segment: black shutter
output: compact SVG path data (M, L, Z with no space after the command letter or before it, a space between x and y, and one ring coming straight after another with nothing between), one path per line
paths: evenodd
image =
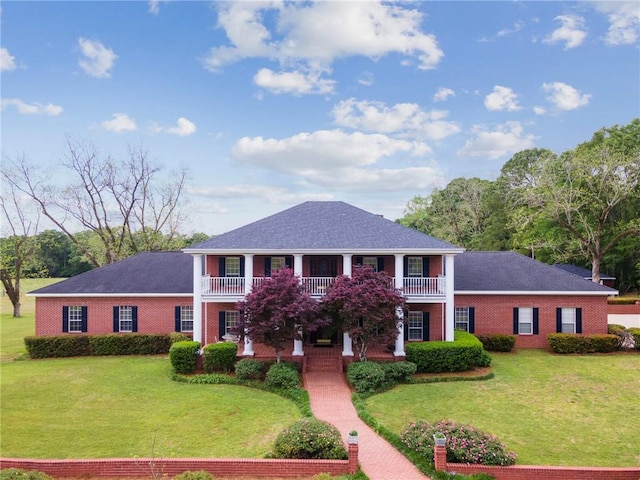
M355 265L362 265L363 263L363 257L361 256L356 256L355 259Z
M226 315L225 311L220 311L219 314L219 340L222 341L223 339L222 337L226 334L225 329L226 324L225 319L226 319Z
M404 340L406 343L409 339L409 328L408 315L408 311L404 311L404 316L403 320L404 324L403 335Z
M225 277L226 275L226 258L224 257L219 257L219 277Z
M86 306L82 306L81 309L81 331L86 333L88 330L88 307Z
M271 257L265 257L264 262L264 276L266 277L270 277L271 275Z
M62 309L62 332L66 333L67 332L69 331L69 326L68 317L69 307L67 306L63 306Z
M245 273L245 257L243 256L241 256L239 261L240 269L240 277L244 277Z
M113 332L119 332L119 307L114 305L113 310Z
M519 311L518 307L513 307L513 334L515 335L519 334Z
M422 276L425 277L429 277L429 257L424 257L423 256L422 261L423 267L422 265L423 271Z
M138 311L138 307L133 305L132 310L132 332L137 332L138 330L138 317L137 315Z
M562 309L560 308L556 308L556 333L561 333L562 331Z
M469 307L468 310L468 318L469 324L468 329L469 333L475 333L475 311L474 307Z
M293 257L288 256L286 257L285 258L285 266L291 269L293 269Z
M429 316L429 312L423 312L422 315L422 319L423 341L429 341L430 339L430 329Z
M533 307L533 334L535 335L539 334L539 308L535 307L534 309Z
M384 257L377 257L377 271L380 272L384 271Z
M408 257L404 256L403 259L403 277L408 277Z
M575 314L576 326L576 333L581 334L582 332L582 308L576 308Z
M175 306L174 314L174 318L175 322L174 328L176 332L181 332L181 307L179 306Z

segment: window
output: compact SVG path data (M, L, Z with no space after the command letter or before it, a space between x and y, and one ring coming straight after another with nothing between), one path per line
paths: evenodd
M68 331L75 333L82 332L82 306L69 306L68 313Z
M520 307L518 310L518 334L525 335L529 334L533 334L533 308L525 307L527 308Z
M180 306L180 327L182 332L193 332L193 321L194 315L193 305Z
M231 333L231 330L238 325L239 317L239 311L225 311L225 316L224 335Z
M240 257L226 257L225 266L225 276L230 277L236 277L240 276Z
M469 332L469 307L455 307L455 322L454 329L463 330Z
M362 265L369 266L376 272L377 272L378 268L378 258L369 256L370 257L363 257L362 260Z
M412 277L423 277L423 261L422 257L408 257L407 262L407 276Z
M575 333L579 334L582 333L582 308L565 307L556 309L556 333L567 333L571 334Z
M408 314L407 324L408 332L408 341L423 341L423 312L419 311L409 311Z
M133 332L133 306L119 306L119 312L118 316L119 324L118 331L123 332Z
M272 273L286 266L285 257L271 257L271 271Z

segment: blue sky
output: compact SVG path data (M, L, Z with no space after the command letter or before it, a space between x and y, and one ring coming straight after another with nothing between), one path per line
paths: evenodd
M190 222L183 230L219 234L307 200L341 200L394 220L402 216L407 203L416 195L425 196L457 177L497 178L503 164L518 150L543 146L559 153L587 140L600 127L626 124L640 114L639 2L448 1L434 2L197 2L157 1L63 2L3 1L1 5L2 159L25 155L38 164L55 165L64 157L66 136L92 142L102 151L125 156L128 146L142 146L167 172L187 166L189 173Z

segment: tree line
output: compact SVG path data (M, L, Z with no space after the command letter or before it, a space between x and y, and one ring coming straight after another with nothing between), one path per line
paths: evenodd
M505 163L498 178L493 181L476 178L455 178L445 188L434 190L428 197L416 196L407 205L404 216L397 222L471 250L515 250L547 263L569 263L591 269L593 281L599 281L603 272L616 276L620 292L640 289L640 119L634 119L628 125L603 128L594 133L591 139L559 155L545 148L525 150L517 153Z

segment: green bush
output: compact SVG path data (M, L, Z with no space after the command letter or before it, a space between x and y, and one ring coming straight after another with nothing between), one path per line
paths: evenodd
M440 341L420 342L412 342L405 345L406 360L416 364L418 372L423 373L456 372L466 370L487 362L482 353L484 350L481 342L473 335L463 331L456 330L453 342Z
M207 345L203 350L203 366L205 373L212 373L217 371L230 372L232 371L236 360L238 345L233 342L220 342Z
M301 383L297 370L290 365L279 363L281 364L276 363L271 365L266 375L265 382L267 386L272 388L291 389L300 387Z
M381 365L373 361L351 362L347 368L347 378L351 386L359 393L372 393L379 389L385 382L385 371Z
M199 355L200 343L195 341L181 341L172 345L169 352L169 357L173 368L176 373L183 374L191 374L195 372Z
M146 355L165 354L169 351L171 344L171 336L166 334L151 334L124 333L120 334L92 335L79 335L71 334L55 336L25 337L25 344L30 357L35 358L70 357L94 355Z
M27 470L15 468L9 468L0 470L0 480L52 480L54 478L43 472L32 470Z
M385 381L396 383L408 382L411 379L412 375L416 373L417 368L415 364L407 361L403 361L401 362L388 362L380 364L383 370L385 377Z
M607 327L607 333L610 334L615 334L621 331L627 330L626 329L626 327L622 325L618 324L608 324Z
M605 353L614 351L618 348L619 342L618 336L613 334L593 335L581 335L557 333L547 335L547 340L550 348L554 353L565 354Z
M438 432L446 436L447 461L454 463L465 463L489 465L499 465L503 466L515 464L517 456L514 452L508 451L506 445L499 440L496 436L480 431L469 425L457 424L451 420L442 420L436 423L421 421L414 422L405 427L400 436L402 443L412 451L427 458L429 461L433 461L434 449L433 435Z
M633 339L634 343L634 347L636 350L640 350L640 328L633 327L628 329Z
M42 336L38 337L32 336L28 336L24 338L26 348L30 357L34 359L43 358L73 357L76 356L87 356L92 354L88 335L61 335L59 336Z
M245 358L238 361L235 366L235 374L238 379L251 380L263 380L265 375L265 369L266 365L264 363L254 359L249 358Z
M490 366L492 362L492 358L490 354L485 350L483 350L476 364L477 367L488 367Z
M502 334L492 334L488 335L476 335L483 345L484 349L488 351L509 352L514 348L516 339L514 335Z
M347 459L347 453L345 449L339 432L333 425L313 418L303 418L278 434L271 453L267 456L271 458L312 459Z
M186 471L174 477L174 480L214 480L214 476L210 473L206 471L203 470L199 471Z

